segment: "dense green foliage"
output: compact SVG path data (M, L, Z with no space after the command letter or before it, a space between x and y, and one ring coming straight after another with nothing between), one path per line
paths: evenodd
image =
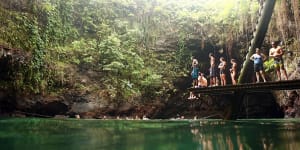
M153 100L158 97L166 98L168 91L176 91L173 82L176 78L189 76L190 57L195 54L202 64L207 63L207 54L212 51L224 50L227 60L234 57L240 59L251 38L252 29L256 22L259 5L257 1L245 0L240 1L232 0L216 0L212 1L206 0L151 0L147 1L133 0L9 0L0 0L0 44L22 49L32 53L31 63L18 70L22 76L13 82L18 82L15 88L37 93L67 89L85 90L103 93L109 93L109 97L114 100L135 100L143 96ZM190 41L195 41L192 45ZM204 65L201 69L206 69Z

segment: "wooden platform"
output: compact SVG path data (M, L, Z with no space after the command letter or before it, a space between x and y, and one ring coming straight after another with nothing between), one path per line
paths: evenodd
M217 86L213 87L199 88L190 88L187 90L194 92L194 93L213 94L224 94L228 93L228 94L240 91L255 92L261 92L273 90L289 90L300 89L300 80L296 79L298 80L287 80L267 82L254 83L250 83L235 85Z

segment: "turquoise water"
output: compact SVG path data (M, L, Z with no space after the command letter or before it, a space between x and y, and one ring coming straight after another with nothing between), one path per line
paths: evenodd
M28 118L19 119L17 118L0 119L0 146L1 150L92 150L202 150L219 149L224 150L238 149L243 150L251 149L255 150L264 149L292 150L300 148L300 120L243 120L233 121L211 120L155 120L139 121L133 120L129 121L125 120L79 120L71 119L67 120Z

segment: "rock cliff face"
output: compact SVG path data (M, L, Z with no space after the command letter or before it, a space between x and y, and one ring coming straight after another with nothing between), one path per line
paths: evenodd
M281 104L281 107L284 113L284 117L287 118L299 118L300 116L300 101L299 94L300 90L292 90L294 91L280 92L282 93L278 92L274 94L278 97L277 101ZM300 79L300 61L297 59L295 59L292 63L294 67L291 68L294 68L289 70L293 70L295 71L291 71L289 78L291 80L296 79Z
M160 109L162 104L156 103L154 104L136 105L128 103L116 104L110 103L112 104L103 103L99 102L95 103L91 94L88 99L86 95L78 95L74 93L56 96L46 95L28 95L24 94L16 95L16 93L4 91L0 91L0 116L15 116L13 115L22 116L47 117L63 116L74 117L77 115L81 116L81 118L99 118L110 117L114 118L119 117L136 117L136 116L140 118L145 115L151 117L155 118L156 111Z
M272 93L249 93L248 95L247 93L243 99L242 104L240 108L240 114L238 114L238 117L241 118L282 118L283 116L283 114L279 104L276 103L276 100Z
M22 114L26 116L45 117L53 117L57 115L61 115L73 117L78 114L83 118L101 118L108 117L116 118L117 116L125 118L126 117L138 117L140 118L145 115L150 118L161 118L165 119L182 117L189 118L223 118L224 110L229 106L229 99L223 96L212 96L200 95L200 99L189 100L187 99L188 95L184 96L179 92L175 95L166 103L149 103L145 105L135 105L128 103L118 105L114 104L107 105L99 103L89 102L89 99L84 99L84 96L69 95L65 97L41 96L23 95L21 96L9 95L5 92L0 92L0 113L9 115L16 114ZM272 95L264 94L256 94L254 95L249 95L244 99L243 104L240 108L239 118L270 118L279 117L280 112L278 104L276 104ZM76 97L82 100L75 102L72 99Z

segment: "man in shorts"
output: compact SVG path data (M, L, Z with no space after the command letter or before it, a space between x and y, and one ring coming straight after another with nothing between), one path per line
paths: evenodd
M281 79L281 71L279 70L282 70L283 74L287 81L288 79L287 73L284 66L283 55L284 54L283 49L279 46L278 45L276 42L272 42L272 47L269 52L269 57L273 58L274 60L274 64L276 71L279 82Z

